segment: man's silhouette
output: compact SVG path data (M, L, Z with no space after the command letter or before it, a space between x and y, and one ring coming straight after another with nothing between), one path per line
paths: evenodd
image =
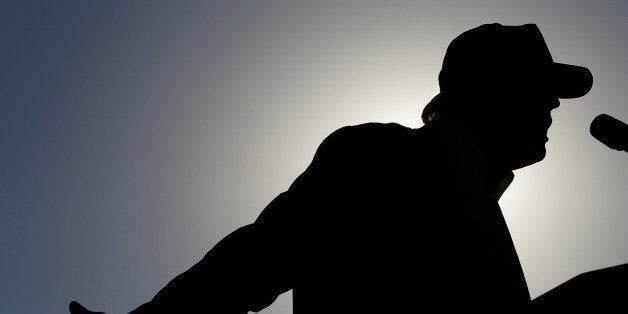
M279 294L293 289L294 313L408 313L413 312L468 313L516 313L560 308L578 293L553 293L533 305L511 237L497 202L513 177L512 171L544 159L551 111L559 106L559 99L584 96L592 86L591 72L583 67L554 63L537 25L507 26L491 24L471 29L454 39L447 50L439 77L440 92L423 111L424 128L412 129L395 124L370 123L338 129L323 141L309 166L286 191L278 196L264 209L255 222L236 230L221 241L197 264L174 279L151 300L131 313L243 313L260 310L271 304ZM73 301L70 306L72 313L89 312Z

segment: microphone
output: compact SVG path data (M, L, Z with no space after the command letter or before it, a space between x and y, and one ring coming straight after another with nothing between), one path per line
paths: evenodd
M592 122L590 126L590 132L592 136L610 148L616 150L628 152L628 125L621 121L606 114L599 114Z

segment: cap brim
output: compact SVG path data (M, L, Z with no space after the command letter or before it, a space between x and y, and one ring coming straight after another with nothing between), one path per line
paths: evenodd
M578 66L559 63L554 63L552 67L553 77L554 75L552 84L556 97L561 98L575 98L584 96L590 91L593 81L592 73L585 67Z

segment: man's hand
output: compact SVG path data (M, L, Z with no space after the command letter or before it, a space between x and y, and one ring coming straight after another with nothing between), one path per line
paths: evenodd
M71 314L90 314L88 313L95 314L106 314L103 312L95 312L88 310L77 302L75 301L71 301L69 305L69 309Z

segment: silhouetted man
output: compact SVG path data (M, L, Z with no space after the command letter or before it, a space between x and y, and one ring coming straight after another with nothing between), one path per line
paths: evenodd
M223 239L197 264L173 280L152 299L131 313L243 313L260 310L271 304L278 295L293 289L294 313L411 313L420 312L455 313L516 313L530 311L532 303L515 249L497 201L513 178L512 171L544 159L551 111L559 106L559 99L584 96L592 87L592 74L585 67L554 63L537 25L508 26L489 24L467 31L453 40L447 50L439 77L440 93L426 107L422 116L425 126L415 130L395 124L371 123L341 128L325 139L318 149L311 164L286 191L275 198L263 211L254 223L240 228ZM550 296L534 306L562 304L564 296ZM72 313L87 311L76 303L71 303Z

